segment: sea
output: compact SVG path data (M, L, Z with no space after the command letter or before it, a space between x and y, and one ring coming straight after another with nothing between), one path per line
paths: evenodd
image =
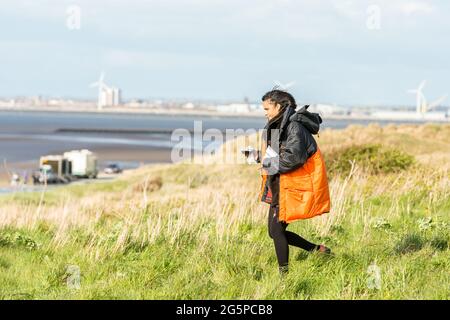
M147 151L151 152L154 149L169 149L180 142L179 134L172 136L172 132L191 132L196 127L204 131L208 129L217 129L225 133L227 129L241 129L246 131L250 129L259 130L263 128L266 122L265 117L248 117L177 115L131 114L92 113L74 112L67 113L59 112L0 111L0 161L12 163L28 161L33 161L46 154L57 154L65 151L79 149L93 149L106 147L116 150L128 150L131 146L135 150ZM365 125L374 121L364 120L329 120L325 119L321 128L344 128L351 124ZM393 121L375 121L383 126ZM203 141L201 145L205 146L209 141ZM192 134L193 139L200 138Z

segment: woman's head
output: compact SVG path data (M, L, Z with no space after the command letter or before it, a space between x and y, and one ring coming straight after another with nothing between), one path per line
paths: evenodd
M287 107L296 108L296 103L294 97L289 93L278 89L274 89L266 93L262 98L263 108L265 112L265 116L270 120L286 109Z

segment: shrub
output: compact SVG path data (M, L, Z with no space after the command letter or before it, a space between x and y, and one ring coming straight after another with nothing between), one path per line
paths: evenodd
M160 176L156 176L158 177L147 178L144 180L137 183L133 186L133 191L141 193L145 191L146 192L153 192L158 190L161 189L161 188L163 184L162 179Z
M353 161L364 171L370 174L375 174L396 172L407 169L409 167L414 163L414 157L406 153L399 150L384 147L378 144L370 144L368 145L356 145L352 146L332 152L326 155L326 163L328 171L332 174L347 174L350 172Z
M18 232L12 233L7 232L9 233L0 233L0 246L7 247L23 247L29 250L33 250L38 248L39 245L32 239Z
M430 241L430 245L433 249L442 251L448 249L449 245L448 244L448 236L444 235L434 235Z
M424 242L424 241L420 235L416 234L408 234L404 236L395 244L394 251L399 254L404 254L412 252L418 251L423 248Z

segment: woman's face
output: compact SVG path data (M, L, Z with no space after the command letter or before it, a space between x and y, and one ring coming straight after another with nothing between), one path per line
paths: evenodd
M273 118L278 115L281 106L280 105L273 102L268 99L264 101L263 102L263 110L264 108L266 118L270 121Z

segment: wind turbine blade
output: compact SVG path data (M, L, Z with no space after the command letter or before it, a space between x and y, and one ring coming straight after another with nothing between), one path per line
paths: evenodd
M417 90L420 91L424 88L426 84L426 80L423 80L420 84Z
M429 110L439 106L445 99L446 101L446 99L448 95L447 94L443 96L431 103L427 106L427 110Z
M288 88L295 84L295 82L290 82L286 84L284 84L277 80L274 80L274 82L276 86L277 89L278 87L278 89L286 91Z
M103 82L105 77L105 73L103 72L102 71L99 79L99 82Z
M277 80L274 80L275 88L282 88L283 86L281 82Z
M291 81L293 82L290 82L286 84L285 83L285 87L286 89L293 86L295 83L295 81Z
M91 88L99 86L99 83L97 82L93 82L95 83L91 83L90 86Z

